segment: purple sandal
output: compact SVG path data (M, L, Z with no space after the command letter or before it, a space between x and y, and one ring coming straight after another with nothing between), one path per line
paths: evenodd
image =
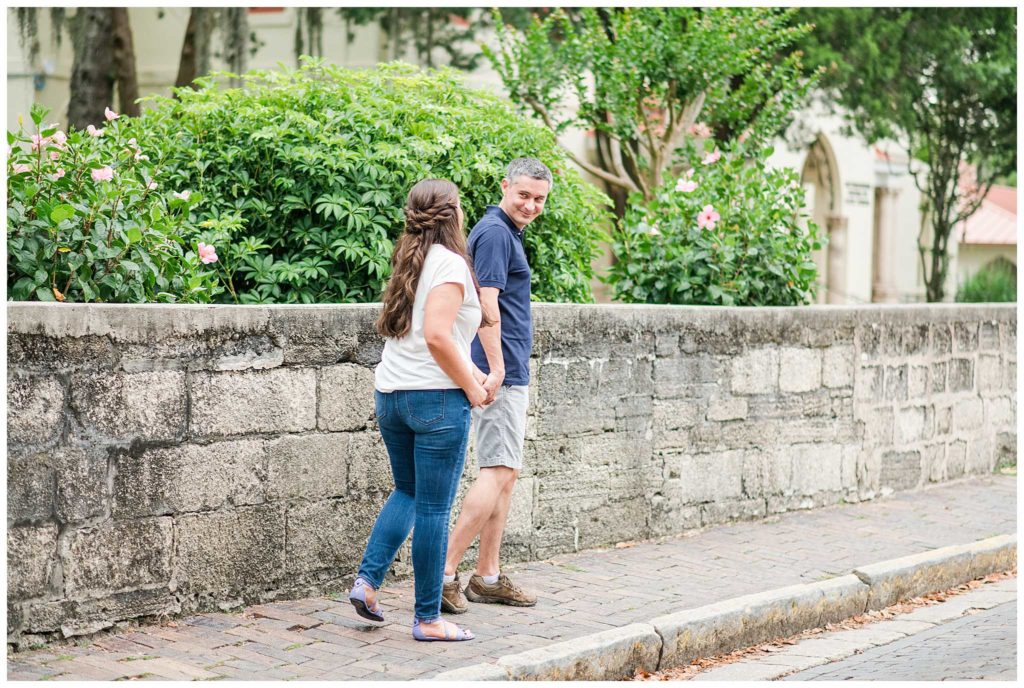
M476 638L470 630L460 628L449 622L445 622L444 631L446 636L442 637L433 637L425 635L420 626L420 619L415 619L413 624L412 633L414 639L418 641L423 641L427 642L434 641L450 642L471 640ZM449 625L455 626L457 632L453 635L449 635Z
M366 597L366 588L375 589L371 584L361 577L357 577L349 596L349 600L354 607L358 615L369 620L380 622L384 621L384 617L380 606L376 603L371 607L367 604Z

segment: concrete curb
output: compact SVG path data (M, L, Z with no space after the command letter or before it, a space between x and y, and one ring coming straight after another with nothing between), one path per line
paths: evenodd
M1016 564L1016 535L1002 535L963 545L951 546L858 568L853 573L870 588L866 610L877 610L905 599L948 588L977 577L998 570L1007 570Z
M656 617L649 622L633 624L500 658L496 663L477 664L435 675L432 680L613 680L631 677L638 667L651 672L687 664L695 659L738 649L841 620L869 610L879 609L904 599L952 587L975 578L1016 566L1016 533L912 555L855 569L851 574L820 582L800 584L739 597L694 609Z

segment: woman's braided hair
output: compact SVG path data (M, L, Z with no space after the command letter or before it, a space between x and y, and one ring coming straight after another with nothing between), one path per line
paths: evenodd
M458 189L450 180L426 179L419 182L410 190L405 208L405 230L396 244L392 258L392 274L382 297L383 309L375 324L376 330L381 336L399 338L408 334L412 324L412 312L417 287L427 253L434 244L439 244L463 257L471 267L471 262L467 254L465 235L459 219ZM482 325L492 324L485 317ZM474 274L474 285L479 293Z

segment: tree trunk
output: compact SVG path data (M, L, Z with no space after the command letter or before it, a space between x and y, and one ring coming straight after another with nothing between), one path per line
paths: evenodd
M103 48L108 45L113 29L113 10L108 8L82 7L77 10L75 22L74 54L70 87L70 98L68 112L68 123L78 129L84 129L90 124L98 125L104 122L104 109L112 104L114 76L112 51Z
M190 85L198 75L197 68L196 39L201 8L191 8L180 55L178 71L175 86L180 88Z
M120 112L134 117L140 114L138 102L139 92L136 68L136 58L134 50L132 32L126 7L117 7L111 9L113 21L113 57L117 78Z

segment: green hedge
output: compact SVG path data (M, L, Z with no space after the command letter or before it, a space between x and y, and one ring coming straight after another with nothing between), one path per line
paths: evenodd
M555 185L544 214L529 227L525 240L533 274L535 300L592 302L590 264L608 221L607 198L572 169L550 130L517 115L502 98L465 87L454 70L426 71L398 62L359 72L308 60L300 68L253 72L243 76L243 88L223 89L212 78L201 81L196 89L180 89L176 99L156 97L153 108L129 123L142 148L162 151L158 179L169 188L192 192L191 217L196 233L185 240L215 245L224 289L216 299L244 303L366 302L378 300L388 276L392 244L401 231L405 196L413 184L425 177L448 178L459 186L469 229L487 206L500 200L500 180L510 159L531 155L545 162L555 173Z

